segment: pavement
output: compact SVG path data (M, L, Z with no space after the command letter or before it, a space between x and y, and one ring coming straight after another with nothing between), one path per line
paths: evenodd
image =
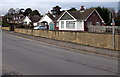
M33 40L45 43L53 45L60 46L66 48L80 51L80 50L86 53L90 53L99 55L110 56L108 57L118 58L119 56L119 51L108 49L96 47L94 47L83 45L74 43L62 41L60 40L56 40L42 37L33 36L25 34L18 33L9 31L2 30L10 34L22 37Z
M118 60L113 58L99 55L84 53L84 51L80 50L79 51L74 49L73 50L69 48L55 45L47 43L44 42L56 43L57 42L55 41L50 39L30 36L22 35L24 37L21 37L20 34L12 32L7 32L3 31L2 34L2 70L3 74L6 73L14 72L21 75L118 75ZM61 43L59 44L65 43L60 41L59 41L57 43ZM31 39L33 38L38 40L40 41L37 41ZM71 45L71 43L66 43L66 45ZM32 38L30 39L26 39L28 38ZM22 38L25 37L28 37L26 38ZM72 44L75 45L76 47L76 44ZM40 42L41 39L42 42Z

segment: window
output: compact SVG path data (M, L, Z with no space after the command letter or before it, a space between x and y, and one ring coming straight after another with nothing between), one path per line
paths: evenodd
M45 23L45 25L48 25L48 23Z
M20 16L20 19L24 18L22 17L24 16Z
M96 26L100 26L100 22L96 22Z
M16 17L16 20L18 20L18 17Z
M27 23L28 22L24 22L25 26Z
M56 27L59 27L59 23L56 23Z
M61 28L64 28L64 21L61 21Z
M87 22L88 27L90 25L92 25L92 22Z
M14 21L16 19L14 16Z
M75 21L66 21L66 28L71 29L75 29Z

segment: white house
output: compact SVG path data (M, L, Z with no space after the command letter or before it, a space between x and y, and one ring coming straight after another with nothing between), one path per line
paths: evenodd
M38 21L39 21L41 17L37 15L33 16L26 16L23 20L23 24L28 25L31 23L33 23L33 26L38 26Z
M26 16L23 20L23 24L28 25L32 22L28 16Z
M97 25L102 26L104 21L103 20L99 14L96 9L93 8L89 9L85 9L87 10L83 9L83 5L82 7L82 10L76 11L66 11L59 17L57 21L59 22L59 30L63 30L78 31L88 31L88 25Z
M70 12L66 11L65 11L58 20L59 22L59 30L71 30L78 31L76 30L84 31L84 25L83 20L79 20L75 18L75 17L70 14ZM79 26L78 27L78 25L79 25Z
M50 30L51 25L50 27L51 22L53 22L54 18L52 14L48 13L46 14L40 19L39 24L44 25L48 25L48 26ZM54 25L53 24L53 26L54 26Z

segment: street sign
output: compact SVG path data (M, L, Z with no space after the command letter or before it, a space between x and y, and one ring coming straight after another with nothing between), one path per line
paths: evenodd
M111 23L112 26L115 26L115 23Z
M114 26L115 26L115 22L113 18L112 21L111 25Z

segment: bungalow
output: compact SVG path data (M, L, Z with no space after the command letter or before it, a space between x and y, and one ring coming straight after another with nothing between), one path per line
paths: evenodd
M104 21L97 11L97 10L93 8L87 9L85 11L84 6L81 6L81 9L78 11L66 11L59 17L57 21L59 22L59 30L65 30L80 31L88 31L88 26L91 25L100 26L104 25Z
M41 17L37 15L33 16L26 16L23 21L23 24L26 25L30 25L30 22L31 24L32 22L33 26L38 26L38 21L39 21Z
M18 15L20 14L11 16L11 19L7 19L8 22L11 23L17 24L30 25L37 26L38 24L38 22L41 18L42 17L37 15L31 16L25 16L22 14ZM32 24L31 25L31 23L32 23Z
M23 24L26 25L28 25L32 22L28 16L26 16L23 20Z
M48 26L46 27L50 30L54 30L55 29L54 26L54 19L53 15L48 12L47 14L43 15L44 16L40 19L39 24L42 25Z
M8 22L11 23L16 23L20 24L24 21L22 20L26 17L22 14L18 15L11 16L11 19L7 19Z

